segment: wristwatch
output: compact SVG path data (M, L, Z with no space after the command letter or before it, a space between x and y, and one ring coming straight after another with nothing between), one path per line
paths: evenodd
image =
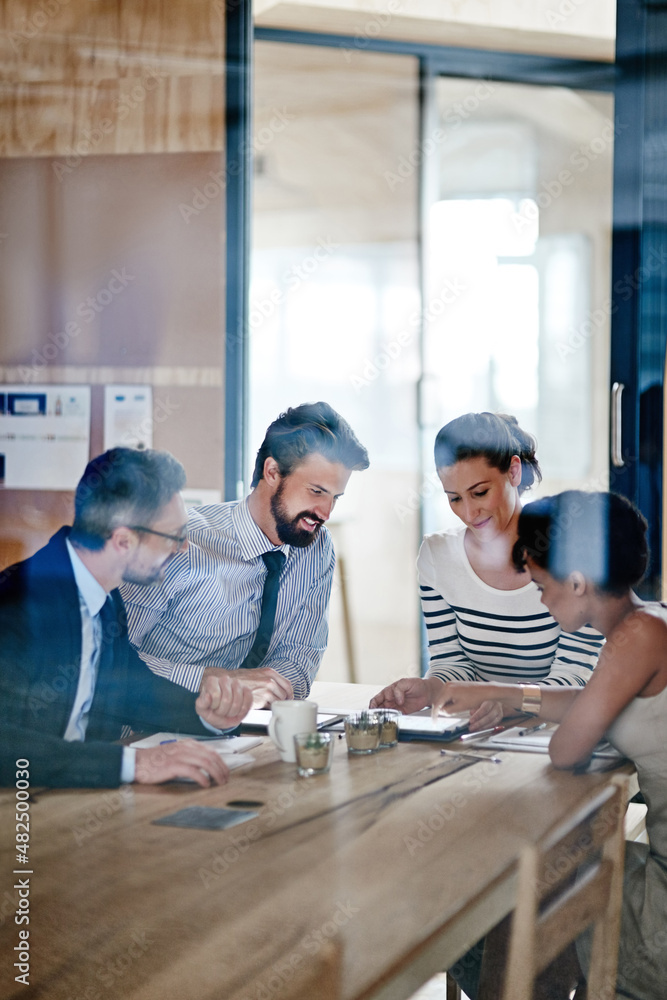
M536 684L530 684L526 685L520 685L522 692L521 712L529 715L538 716L541 710L542 694L540 686Z

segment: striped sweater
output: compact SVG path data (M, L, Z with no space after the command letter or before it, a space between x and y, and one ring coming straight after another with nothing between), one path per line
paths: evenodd
M465 552L464 541L465 529L451 529L440 533L426 536L421 547L417 564L430 659L428 674L444 680L487 681L583 686L589 678L605 639L588 625L574 634L563 632L541 602L538 590L532 582L516 590L506 591L490 587L476 575Z

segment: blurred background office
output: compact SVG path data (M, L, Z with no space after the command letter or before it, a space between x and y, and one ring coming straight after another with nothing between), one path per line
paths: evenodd
M331 608L331 639L319 679L380 683L422 668L422 642L414 565L421 534L453 523L432 465L432 444L438 427L459 413L487 409L511 412L538 438L544 493L568 487L616 488L635 498L652 517L655 555L650 587L660 591L664 350L663 265L664 133L657 113L664 12L633 0L562 4L511 0L485 5L424 0L259 0L254 4L194 0L136 5L113 0L16 0L3 4L0 140L0 477L0 566L29 555L70 515L77 460L115 443L168 447L187 467L190 503L242 496L264 429L283 407L324 398L347 418L371 454L371 469L351 483L331 526L341 560Z

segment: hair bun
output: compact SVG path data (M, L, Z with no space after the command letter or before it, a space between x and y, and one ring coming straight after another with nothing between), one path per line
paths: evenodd
M517 454L521 460L522 474L518 492L522 493L536 482L541 482L541 471L536 456L536 439L520 426L513 415L485 411L480 413L468 413L451 421L438 432L435 444L435 462L438 469L449 466L458 461L480 456L485 457L491 466L505 473L509 470L512 457Z

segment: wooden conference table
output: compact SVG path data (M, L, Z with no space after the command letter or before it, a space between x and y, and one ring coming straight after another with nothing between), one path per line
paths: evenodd
M576 776L554 770L544 755L502 752L502 763L451 761L434 744L410 743L367 756L349 758L344 739L337 739L330 775L299 780L294 765L283 763L268 738L253 753L255 764L233 772L228 785L205 790L182 784L114 790L33 790L30 814L30 876L16 874L14 839L14 790L0 791L0 996L52 1000L274 1000L289 996L301 978L335 951L342 1000L400 1000L456 959L513 907L517 859L523 843L537 839L615 776L607 773ZM151 821L192 805L223 807L238 799L263 802L255 819L222 831L154 825ZM13 956L19 940L14 914L19 898L13 883L29 877L30 988L14 981ZM304 995L316 1000L328 995L324 979Z

